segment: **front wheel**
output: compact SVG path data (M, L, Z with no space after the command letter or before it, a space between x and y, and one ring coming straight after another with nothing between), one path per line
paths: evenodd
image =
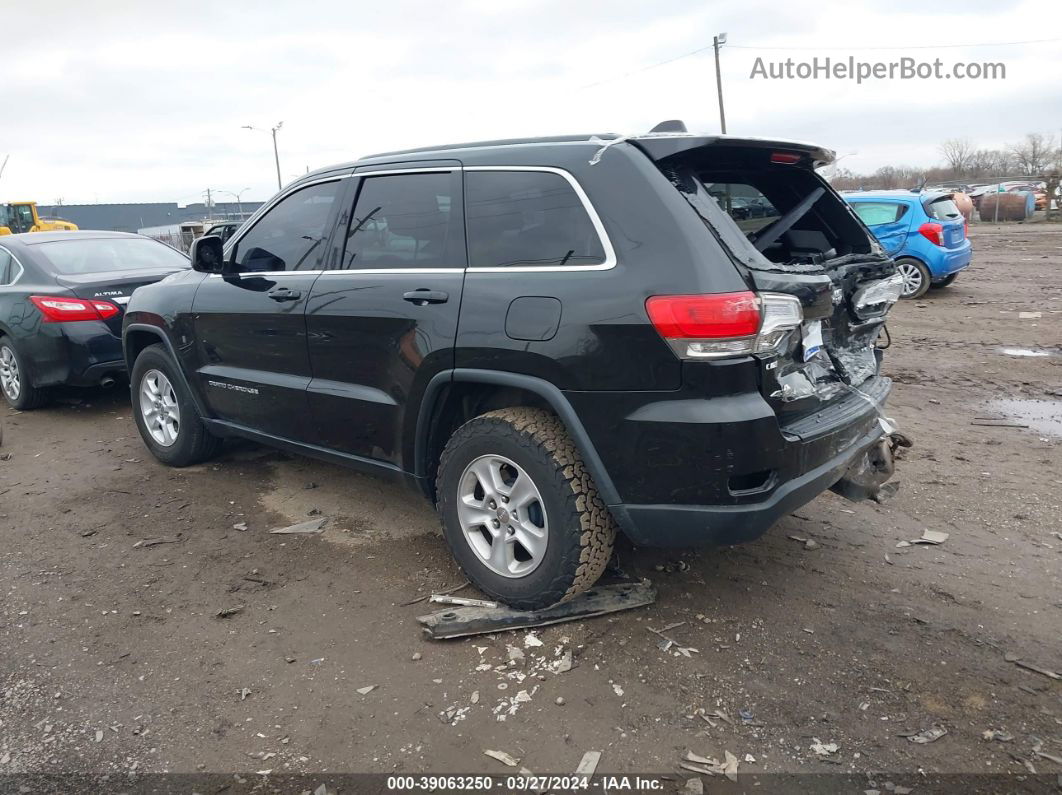
M464 573L481 591L520 610L540 609L568 599L592 586L603 573L611 554L616 531L614 521L599 495L577 449L559 418L545 411L528 408L512 408L493 411L468 421L452 435L441 457L436 489L447 542Z
M144 349L135 360L130 379L131 395L135 420L142 439L156 459L170 466L183 467L209 459L219 451L221 441L208 432L190 394L177 374L176 367L161 345L153 345Z
M903 280L901 297L907 299L916 299L922 297L929 289L931 282L931 275L928 269L921 261L911 258L901 258L896 261L897 270Z

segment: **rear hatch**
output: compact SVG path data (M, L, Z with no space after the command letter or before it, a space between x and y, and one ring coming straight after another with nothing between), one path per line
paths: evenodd
M953 249L961 247L966 239L966 222L950 194L923 199L923 206L932 223L937 223L942 226L941 239L944 248Z
M804 144L721 137L670 136L630 139L651 157L686 199L757 294L774 293L798 297L803 311L803 322L772 349L756 353L761 393L778 415L780 425L813 433L822 431L828 414L841 418L852 411L865 412L868 399L876 405L888 391L888 381L878 376L879 359L874 346L900 288L893 263L841 198L813 169L833 158L830 151ZM743 211L751 202L767 209L754 217Z

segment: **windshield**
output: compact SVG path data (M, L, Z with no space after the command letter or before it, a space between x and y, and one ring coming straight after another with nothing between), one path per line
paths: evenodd
M34 248L58 273L68 275L149 269L162 269L173 270L190 268L190 262L185 255L159 242L143 238L107 238L59 240L36 244Z

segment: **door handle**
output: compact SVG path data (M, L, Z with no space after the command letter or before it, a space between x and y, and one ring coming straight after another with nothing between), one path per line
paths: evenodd
M267 294L269 298L275 301L281 302L298 300L302 295L301 291L294 290L284 287L271 291Z
M403 294L403 299L419 306L423 306L429 304L436 304L448 302L448 293L443 291L438 291L421 288L413 291L408 291Z

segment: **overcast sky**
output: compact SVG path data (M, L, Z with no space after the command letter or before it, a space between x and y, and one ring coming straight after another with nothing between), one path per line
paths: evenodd
M711 50L652 68L647 67L710 45L713 33L728 32L722 67L729 133L813 140L848 155L843 165L866 172L888 163L934 164L940 140L959 136L993 148L1035 131L1060 135L1062 125L1062 3L1024 0L959 0L952 2L848 0L833 7L821 2L642 0L450 0L446 2L189 2L160 4L119 0L50 0L45 4L5 3L3 30L4 75L0 104L0 158L11 155L0 181L0 198L66 202L197 201L207 187L261 200L276 190L270 136L240 128L284 123L278 137L284 182L310 169L396 148L458 141L561 133L646 131L661 119L683 118L691 130L717 132L718 118ZM1005 81L873 80L866 82L749 79L755 61L853 56L872 61L900 59L1003 62ZM952 45L1051 39L1051 43L956 48Z

